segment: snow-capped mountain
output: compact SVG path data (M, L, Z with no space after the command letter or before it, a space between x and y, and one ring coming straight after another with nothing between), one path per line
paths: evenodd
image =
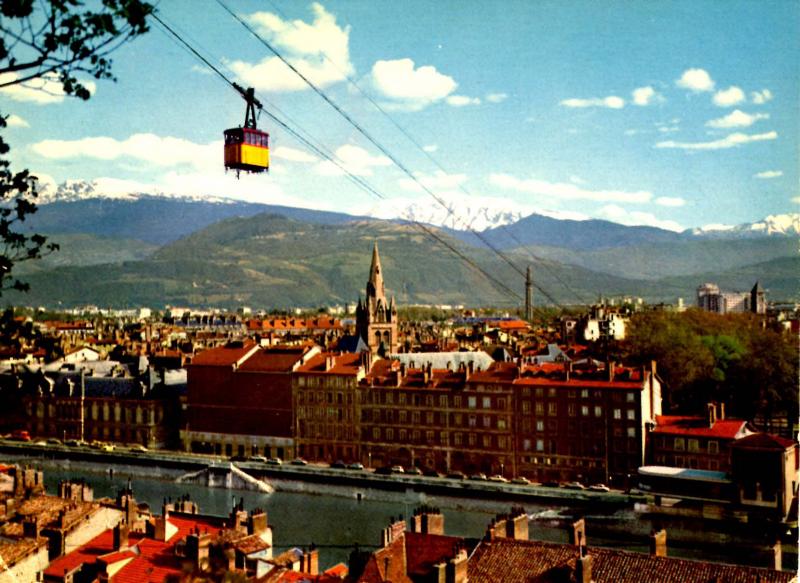
M69 180L59 184L41 179L37 184L38 194L37 202L42 205L57 202L73 202L97 199L103 199L125 201L135 201L147 198L160 198L209 203L231 204L236 201L227 198L202 195L169 194L164 192L133 192L114 184L110 184L106 181Z
M752 238L770 236L788 236L795 237L800 236L800 213L789 213L777 215L770 215L760 221L735 225L712 224L684 232L693 237L734 239L743 238Z

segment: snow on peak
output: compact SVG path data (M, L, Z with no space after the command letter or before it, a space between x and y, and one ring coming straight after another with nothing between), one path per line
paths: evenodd
M788 213L777 215L770 215L759 221L737 225L711 224L690 230L692 235L702 237L721 237L730 238L775 236L800 236L800 213Z

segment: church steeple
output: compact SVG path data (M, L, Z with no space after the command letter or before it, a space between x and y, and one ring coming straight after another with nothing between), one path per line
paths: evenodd
M377 300L382 300L385 306L385 293L383 276L378 249L377 242L375 242L373 248L372 259L369 278L367 287L368 295L367 301L369 302L370 296L375 298Z

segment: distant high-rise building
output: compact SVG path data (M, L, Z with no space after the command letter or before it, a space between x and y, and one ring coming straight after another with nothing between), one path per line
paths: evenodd
M721 291L718 285L711 283L705 283L697 288L697 306L703 310L721 314L751 312L757 314L766 314L766 305L765 292L758 281L750 292L735 292Z
M397 312L393 296L388 302L385 294L384 283L377 242L374 245L369 277L366 287L366 297L362 303L360 297L356 312L356 321L357 333L369 347L371 352L376 353L380 350L386 354L397 352L398 345L397 324Z

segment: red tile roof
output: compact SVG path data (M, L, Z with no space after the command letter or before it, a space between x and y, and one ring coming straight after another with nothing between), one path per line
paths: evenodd
M727 439L736 439L736 436L745 430L746 422L742 420L732 419L717 420L711 427L707 418L696 416L677 416L657 415L656 420L656 426L653 432L658 434Z
M311 373L349 375L356 375L361 365L361 355L354 353L336 353L326 352L315 355L304 364L298 368L298 372ZM326 364L329 358L333 358L331 369L326 370Z
M290 372L307 351L307 347L281 347L279 348L268 348L257 351L239 366L238 370L245 372Z
M251 341L244 341L246 342L230 344L203 351L196 355L192 360L192 366L231 366L238 362L257 346Z
M791 448L797 447L797 442L783 437L766 433L756 433L742 438L735 441L733 446L738 448L759 449L776 451L784 451Z
M175 556L173 546L196 528L203 530L219 529L222 524L221 519L202 517L187 517L169 516L169 521L178 531L166 542L147 538L140 534L133 533L129 534L129 549L133 550L134 559L113 576L114 583L141 583L147 581L162 581L169 575L178 575L182 574L180 558ZM71 572L88 563L94 563L105 555L114 556L113 541L113 530L107 530L74 551L53 561L45 571L45 576L62 577L65 572Z
M429 574L435 564L451 559L456 555L456 546L464 540L459 537L440 535L407 532L404 534L406 543L407 572L411 577Z
M796 574L789 572L664 557L605 548L590 547L592 582L597 583L708 583L712 581L722 583L789 583ZM470 558L468 568L469 583L496 583L502 581L534 581L538 583L561 583L574 580L575 565L579 555L579 548L573 545L508 539L496 539L490 542L482 541Z

